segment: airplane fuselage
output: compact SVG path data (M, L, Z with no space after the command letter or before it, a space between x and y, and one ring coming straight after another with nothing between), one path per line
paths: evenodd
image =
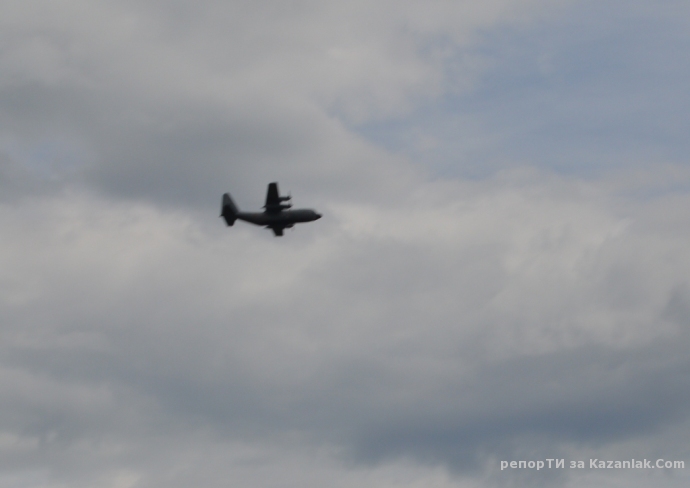
M314 221L322 216L311 209L296 209L294 210L284 210L277 212L237 212L236 218L253 224L271 227L275 226L290 227L296 223L302 223Z

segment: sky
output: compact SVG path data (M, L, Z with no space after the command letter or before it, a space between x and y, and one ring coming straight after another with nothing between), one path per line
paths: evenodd
M689 139L690 5L680 0L610 0L362 1L4 0L0 5L0 488L153 488L200 487L321 488L686 487L690 476L690 147ZM294 206L315 208L324 218L287 231L283 238L242 221L228 228L219 216L221 194L229 191L242 211L260 208L271 180L293 196ZM687 468L598 469L593 460L683 461ZM501 469L502 462L548 460L564 460L564 468Z

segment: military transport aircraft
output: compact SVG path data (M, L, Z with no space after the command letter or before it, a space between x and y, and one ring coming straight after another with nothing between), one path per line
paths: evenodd
M228 226L232 226L237 219L242 220L257 225L265 226L272 229L276 236L282 236L285 228L291 228L296 223L301 223L314 221L322 217L312 209L302 209L288 210L292 205L284 202L288 202L292 196L280 196L277 182L273 182L268 185L266 200L263 212L241 212L232 199L229 193L224 194L222 200L221 215L225 220Z

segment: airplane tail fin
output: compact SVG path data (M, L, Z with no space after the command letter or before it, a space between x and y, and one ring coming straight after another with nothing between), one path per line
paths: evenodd
M237 214L240 212L229 194L230 193L225 193L222 199L221 214L220 216L224 218L228 226L232 226L237 218Z

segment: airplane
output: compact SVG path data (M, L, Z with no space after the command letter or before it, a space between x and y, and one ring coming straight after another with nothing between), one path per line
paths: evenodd
M264 226L271 229L276 237L283 236L284 228L292 228L295 223L303 223L317 220L323 216L310 209L300 209L288 210L293 206L289 203L282 203L291 201L291 196L280 196L277 181L268 184L266 199L263 212L240 212L229 193L225 193L222 198L221 214L228 226L232 226L237 219L257 225Z

